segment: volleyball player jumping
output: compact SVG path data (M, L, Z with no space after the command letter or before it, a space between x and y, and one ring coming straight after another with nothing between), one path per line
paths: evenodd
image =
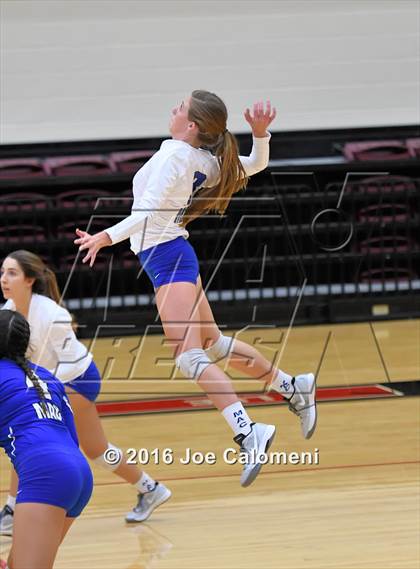
M60 293L55 275L36 254L23 250L10 253L3 261L0 272L0 282L3 296L8 300L2 308L19 311L30 323L30 350L28 355L33 363L49 370L64 384L73 410L81 448L94 463L111 471L133 485L138 493L137 505L126 515L126 522L141 522L148 518L154 509L170 497L172 492L161 483L158 483L136 465L125 463L122 450L109 443L100 420L95 404L101 385L101 377L91 354L76 337L72 328L72 320L68 311L60 304ZM6 504L0 514L0 535L11 535L13 530L13 517L18 481L13 470L9 494ZM109 449L113 450L115 459L107 460Z
M93 266L97 253L101 248L115 244L130 237L133 250L154 285L157 306L165 335L176 347L176 365L185 376L197 382L220 411L234 432L234 439L248 455L241 477L241 485L248 486L255 479L262 465L258 456L269 448L276 430L273 425L252 422L233 389L230 379L215 363L225 357L233 356L229 363L234 367L263 381L288 399L290 409L299 416L304 438L311 437L316 427L315 377L310 373L294 377L275 368L256 349L241 341L224 336L218 328L202 287L197 258L193 248L188 241L187 223L210 210L223 215L233 194L246 186L247 177L264 169L268 165L270 135L266 130L277 114L271 104L255 103L252 114L248 108L244 115L252 130L254 143L249 157L239 156L235 136L227 128L227 108L219 97L207 91L196 90L171 112L170 129L172 138L163 142L159 150L135 175L133 181L134 202L131 215L105 231L92 235L77 229L75 242L86 254L82 261ZM250 359L254 364L251 371L248 366ZM205 349L207 342L211 342L210 348Z

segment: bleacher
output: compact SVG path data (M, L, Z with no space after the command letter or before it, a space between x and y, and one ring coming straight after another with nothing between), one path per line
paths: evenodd
M379 134L363 133L363 139L347 141L345 132L319 136L309 133L303 146L301 134L289 139L291 147L285 152L286 135L273 135L270 168L251 179L248 188L235 196L225 216L207 216L189 225L190 237L200 261L201 274L216 316L223 323L238 327L256 319L261 324L305 323L419 315L420 307L413 303L413 292L420 290L420 140L413 129L407 128L403 136L380 141ZM128 312L138 328L146 327L155 311L151 286L126 242L100 252L93 271L82 264L73 241L75 227L97 232L118 221L131 212L131 176L158 148L158 141L143 141L136 150L134 144L106 143L90 144L84 153L74 153L75 145L33 145L24 149L4 148L0 154L0 212L2 219L0 230L0 248L2 258L11 250L26 248L36 252L55 270L67 304L82 324L97 321L99 313L112 314L113 322L123 322ZM354 298L358 301L358 311L354 310Z

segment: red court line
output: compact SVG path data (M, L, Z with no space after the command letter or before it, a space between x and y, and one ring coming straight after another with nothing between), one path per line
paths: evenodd
M288 474L293 473L336 470L342 470L356 468L383 467L388 466L411 465L420 464L420 461L400 461L398 462L372 463L362 464L335 465L323 467L302 468L296 469L273 470L261 472L258 476L278 474ZM222 473L209 475L161 478L159 479L163 482L171 481L194 480L202 480L214 478L239 478L239 472L229 474L224 474ZM129 484L128 482L118 480L114 482L109 482L95 483L96 487ZM8 493L9 489L0 489L0 493Z
M96 404L98 411L101 416L159 413L213 409L214 407L207 397L199 395L179 397L124 401L102 402ZM380 384L345 387L326 387L317 389L317 401L329 401L392 397L400 395L400 393ZM285 403L284 399L279 393L273 391L265 393L257 392L243 393L237 394L243 403L253 406L264 406Z

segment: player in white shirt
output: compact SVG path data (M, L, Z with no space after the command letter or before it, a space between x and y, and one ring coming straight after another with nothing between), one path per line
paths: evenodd
M276 368L254 348L241 341L224 336L218 328L202 287L197 260L193 247L189 244L186 224L200 215L212 210L223 215L233 194L246 186L247 178L266 167L269 159L269 135L266 130L276 116L268 100L265 108L262 102L254 104L252 114L248 108L244 115L252 130L254 144L249 157L238 156L237 141L227 128L227 110L222 100L215 94L202 90L194 92L173 109L170 124L172 139L164 141L159 150L136 174L133 181L134 202L131 215L116 225L95 235L77 229L75 242L86 254L83 261L93 266L98 251L130 237L131 246L154 285L157 305L165 335L176 347L176 365L185 376L196 381L223 415L234 432L234 439L249 456L241 476L241 485L248 486L256 478L262 465L259 455L269 448L275 433L275 426L252 422L234 391L230 379L215 363L233 354L229 365L264 382L289 400L290 409L299 416L304 437L312 437L316 424L315 381L313 374L305 374L294 377Z
M3 295L7 301L2 308L20 312L30 324L30 337L29 350L26 355L34 364L47 369L64 384L74 412L76 426L81 447L87 456L95 463L113 472L134 486L139 494L137 506L126 515L126 522L143 522L156 507L168 499L171 493L162 483L158 483L135 465L127 464L120 449L109 443L101 423L95 404L101 385L101 377L90 352L76 337L72 327L72 319L69 313L60 303L60 294L55 275L36 254L20 249L9 254L2 263L0 283ZM11 535L13 527L13 511L15 506L18 480L16 474L12 471L10 492L6 505L0 514L0 534Z

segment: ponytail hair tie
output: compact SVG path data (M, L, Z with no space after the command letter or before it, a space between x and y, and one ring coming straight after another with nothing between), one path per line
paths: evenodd
M225 135L228 131L227 127L223 132L222 134Z

